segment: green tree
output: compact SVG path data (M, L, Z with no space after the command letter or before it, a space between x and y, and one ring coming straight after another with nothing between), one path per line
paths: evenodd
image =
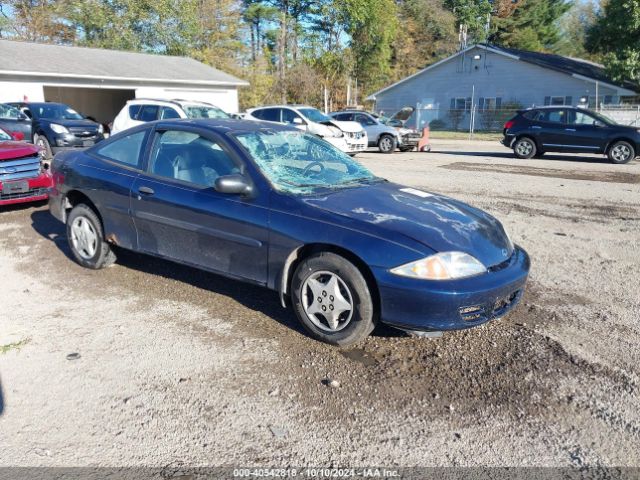
M609 74L617 81L630 80L640 83L640 0L608 0L588 34L587 47L591 52L603 55L605 65Z
M391 80L395 81L414 73L418 70L454 52L457 47L458 38L456 28L456 17L449 10L444 7L442 0L405 0L398 3L399 17L399 27L393 43L392 70L392 76Z
M592 28L595 23L597 18L598 4L594 1L576 2L571 8L560 20L559 25L561 33L561 37L554 47L554 52L563 55L579 58L591 58L594 56L588 52L586 48L587 38L587 32Z
M558 20L571 8L572 4L570 0L521 0L510 14L502 18L494 16L493 23L493 30L489 38L491 42L508 47L537 51L546 51L553 50L561 37L561 32Z
M492 6L489 0L445 0L445 4L453 13L458 21L458 25L462 27L462 31L468 36L468 43L483 42L487 36L487 24L492 10Z

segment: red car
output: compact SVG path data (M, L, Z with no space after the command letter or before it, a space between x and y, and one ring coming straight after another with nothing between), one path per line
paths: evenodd
M53 184L51 175L48 170L43 164L39 149L34 145L17 140L4 130L0 129L0 206L11 204L48 200L48 193Z

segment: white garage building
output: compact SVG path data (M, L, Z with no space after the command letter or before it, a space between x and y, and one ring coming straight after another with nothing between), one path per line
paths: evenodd
M69 105L76 110L103 123L111 122L128 99L143 98L200 100L214 104L229 113L238 112L238 88L249 83L190 58L77 47L0 40L0 103L23 101L39 102L44 101L61 102Z

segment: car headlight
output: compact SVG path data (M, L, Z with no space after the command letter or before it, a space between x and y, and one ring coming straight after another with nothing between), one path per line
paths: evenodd
M465 278L485 273L487 269L482 263L472 256L463 252L454 251L450 252L442 252L430 256L392 269L391 273L407 277L430 280L449 280Z
M51 125L50 123L50 128L56 133L62 134L63 133L69 133L69 130L65 127L61 125L52 123Z

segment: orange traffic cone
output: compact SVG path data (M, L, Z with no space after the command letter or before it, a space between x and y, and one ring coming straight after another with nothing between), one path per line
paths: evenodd
M428 125L426 125L423 129L422 136L419 141L418 146L418 151L423 152L427 152L431 150L431 144L430 146L429 140L430 130Z

